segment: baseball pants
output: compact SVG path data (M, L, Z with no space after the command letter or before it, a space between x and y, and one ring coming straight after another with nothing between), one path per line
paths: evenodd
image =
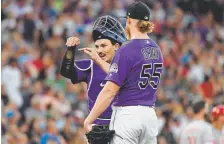
M154 109L150 107L144 106L126 106L124 107L113 107L113 112L110 124L110 130L115 130L115 134L111 143L112 144L157 144L157 136L158 132L157 123L157 117Z

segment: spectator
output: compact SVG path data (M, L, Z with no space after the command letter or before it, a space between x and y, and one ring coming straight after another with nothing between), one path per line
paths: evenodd
M86 137L85 139L84 129L80 127L77 129L77 130L75 135L72 140L72 144L85 144L87 141Z
M17 133L16 135L15 133L16 140L15 138L16 143L25 144L29 143L28 142L28 139L26 135L22 133Z
M25 15L24 13L23 29L23 36L26 41L27 42L32 44L33 43L36 30L35 25L35 21L33 19L33 11L31 10L27 11L26 11Z
M10 101L15 104L19 107L21 107L23 103L23 98L21 94L20 87L21 89L21 84L22 76L21 72L17 65L17 59L15 57L11 57L9 60L8 65L4 66L2 70L2 83L6 92L6 93L9 97Z
M200 89L203 97L204 97L205 101L208 101L206 102L211 103L213 101L214 93L214 87L212 81L211 81L209 76L207 75L205 75L204 82L200 85Z
M64 127L63 132L62 130L61 134L65 139L67 141L72 141L73 137L74 137L76 132L78 129L78 127L75 122L73 117L72 114L67 114L66 117L67 117Z
M64 94L65 93L59 92L58 92L55 97L56 97L57 101L54 103L55 109L56 109L63 115L64 115L68 114L71 110L71 106L68 100L65 99Z
M32 9L32 6L26 2L28 1L26 0L18 0L14 1L11 1L13 2L9 3L8 7L6 7L6 11L9 12L10 12L18 18L21 17L23 17L26 12Z
M188 75L188 80L196 83L202 83L204 79L204 75L203 66L197 61L199 61L198 58L194 57L192 61L190 63L191 70L190 68Z
M47 144L48 142L55 143L60 143L64 144L65 142L63 138L58 135L58 130L57 132L56 124L55 120L51 119L48 119L47 124L46 133L44 133L41 137L40 143L43 144Z
M37 118L43 119L45 116L45 112L41 109L41 105L40 101L41 103L40 97L34 96L31 101L31 107L27 109L26 108L25 115L27 121L31 121L32 119Z
M28 134L29 140L32 144L35 144L40 143L40 138L42 134L46 128L45 119L41 119L36 118L32 119L30 123L29 128Z

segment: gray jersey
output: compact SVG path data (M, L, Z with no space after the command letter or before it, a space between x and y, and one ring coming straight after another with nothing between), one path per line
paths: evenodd
M224 133L222 133L222 132L217 130L217 129L213 127L212 131L214 138L214 142L212 143L217 144L224 144Z
M187 125L182 132L180 138L180 144L213 144L214 139L212 131L212 126L208 123L204 121L200 120L194 120L194 121Z

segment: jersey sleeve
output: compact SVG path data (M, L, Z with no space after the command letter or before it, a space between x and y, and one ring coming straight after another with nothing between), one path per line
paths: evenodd
M91 68L93 63L92 60L76 60L74 64L74 68L76 72L76 76L75 74L71 76L71 81L73 84L81 82L87 82L88 77L91 72Z
M132 66L130 58L126 55L125 51L120 51L118 50L115 54L115 55L112 61L109 72L106 78L105 79L105 80L114 82L115 83L119 86L121 87L123 84L128 75L129 70L131 69L131 64Z

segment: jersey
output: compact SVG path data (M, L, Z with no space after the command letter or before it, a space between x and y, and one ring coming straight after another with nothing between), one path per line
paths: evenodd
M73 75L71 79L72 83L86 82L87 83L88 99L88 108L90 112L96 101L98 95L104 86L106 81L104 80L106 76L106 73L96 64L91 60L76 60L75 63L74 67L76 71L77 75L78 76ZM112 112L111 106L110 105L102 115L95 121L94 120L94 124L101 125L109 125Z
M214 137L214 141L213 144L224 144L224 133L222 133L222 132L217 130L217 129L213 127L212 132Z
M212 126L208 123L204 121L200 120L195 120L188 124L182 132L180 138L180 144L213 144L214 137L213 136L212 130Z
M41 144L51 143L49 142L51 141L56 144L60 144L60 140L58 136L57 135L53 135L48 133L45 133L41 136L40 143Z
M133 106L137 105L148 106L154 106L156 99L155 93L158 87L162 71L163 65L163 57L159 46L151 39L134 39L121 46L117 51L112 61L109 72L106 78L107 81L111 81L117 84L120 88L119 92L115 98L114 106Z

